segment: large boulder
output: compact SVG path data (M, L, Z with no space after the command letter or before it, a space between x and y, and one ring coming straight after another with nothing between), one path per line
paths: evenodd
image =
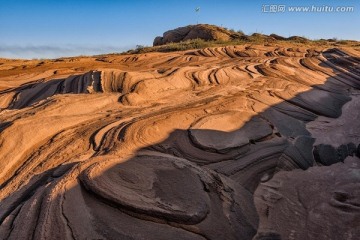
M212 41L219 40L228 41L236 38L241 37L242 34L227 30L227 29L213 25L203 24L199 24L197 25L191 25L174 29L175 30L170 30L165 32L162 37L159 36L155 38L153 44L154 46L163 45L168 43L175 42L174 43L188 40L197 39L202 39L208 41Z

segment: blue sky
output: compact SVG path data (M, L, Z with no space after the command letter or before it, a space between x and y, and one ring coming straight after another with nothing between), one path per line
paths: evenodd
M167 30L186 25L200 23L208 23L243 31L247 34L258 32L266 34L276 33L287 37L293 35L305 36L313 39L324 38L352 39L360 40L360 31L357 30L360 25L360 1L350 0L326 0L314 1L304 0L300 1L292 0L255 0L251 1L233 0L176 0L170 1L156 0L77 0L63 0L59 1L51 0L0 0L0 57L19 58L51 58L63 56L84 55L123 51L139 45L151 45L154 38ZM280 5L291 6L354 6L354 11L345 13L333 12L311 13L302 12L266 13L262 12L263 5ZM199 14L194 13L196 6L201 8Z

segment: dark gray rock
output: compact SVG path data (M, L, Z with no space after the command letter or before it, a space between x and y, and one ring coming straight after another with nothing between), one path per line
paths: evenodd
M277 233L268 232L266 233L259 233L252 239L255 240L281 240L281 236Z
M308 136L301 136L297 138L296 139L293 144L288 147L284 152L284 153L280 158L280 163L279 167L282 169L289 170L296 168L306 169L314 165L314 157L312 152L313 146L314 141L316 140Z
M338 161L344 161L347 156L349 156L348 147L349 146L342 144L344 145L340 145L337 150Z
M357 155L356 154L357 149L355 144L354 143L350 143L348 144L347 145L348 151L348 155L351 156Z
M314 151L313 152L315 160L320 163L326 166L332 165L333 164L339 162L338 157L337 150L333 147L334 146L321 144L314 147Z

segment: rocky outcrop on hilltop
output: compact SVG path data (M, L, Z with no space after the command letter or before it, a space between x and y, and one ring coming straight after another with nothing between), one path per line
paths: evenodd
M217 41L215 40L229 41L237 38L241 38L242 34L227 30L227 29L213 25L203 24L196 25L191 25L174 29L175 30L170 30L164 33L162 37L160 36L156 37L153 44L154 46L163 45L169 43L175 43L188 40L198 39L202 39L206 41Z
M310 43L313 41L304 37L296 36L284 37L276 34L272 34L268 35L260 33L254 33L250 35L247 35L240 31L236 32L232 30L225 28L213 25L203 24L198 24L196 25L189 25L184 27L180 27L172 30L167 31L161 36L156 37L153 42L153 46L157 46L164 45L171 43L177 43L186 41L191 40L200 39L206 41L216 41L229 42L238 40L242 40L244 42L255 42L262 41L270 43L281 41L287 41L297 43ZM336 40L322 40L325 41L334 42Z

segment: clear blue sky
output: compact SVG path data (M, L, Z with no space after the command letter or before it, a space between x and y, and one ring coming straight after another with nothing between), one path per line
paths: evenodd
M0 57L25 58L42 58L103 53L127 50L138 45L151 45L155 36L161 35L164 31L189 24L206 23L220 25L237 30L241 29L247 34L258 32L266 34L275 33L285 36L296 35L308 37L313 39L324 38L354 39L360 41L360 0L323 0L317 1L301 0L251 0L247 1L237 0L175 0L171 1L155 0L66 0L0 0ZM266 13L262 12L263 5L278 5L279 3L288 6L354 6L354 11L345 13L333 12L311 13L307 12L297 13L287 11L283 13ZM195 11L196 6L201 8L198 17Z

